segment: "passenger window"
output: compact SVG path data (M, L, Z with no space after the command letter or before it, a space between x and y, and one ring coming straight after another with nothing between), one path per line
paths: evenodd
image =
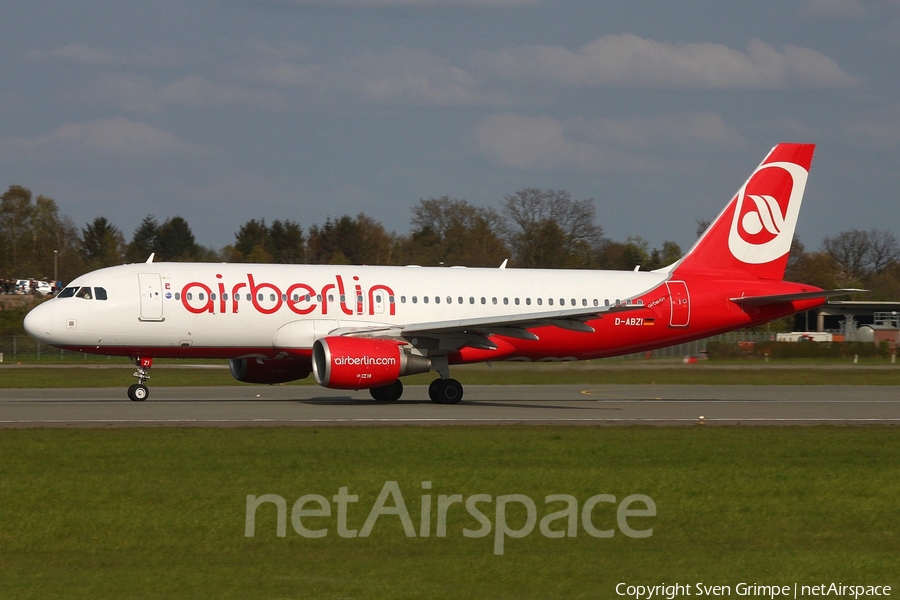
M211 293L210 296L210 300L216 300L216 295L215 293Z
M475 301L474 297L469 297L469 303L474 305Z
M485 297L481 297L481 303L482 305L486 304L486 299Z
M412 296L412 303L415 304L417 303L417 296Z
M492 304L496 305L497 303L497 299L498 298L494 297L492 299Z
M435 303L438 304L440 303L440 297L436 296L435 299Z
M463 304L464 302L464 298L462 297L458 297L458 302L459 304Z
M531 301L530 297L528 298L526 298L525 303L529 306L531 305Z
M503 303L504 305L508 305L509 303L509 301L507 297L504 297L503 299Z
M517 296L517 298L515 298L514 303L515 301L515 305L519 305L520 304L520 300Z
M400 302L405 304L406 302L406 297L405 295L401 295L400 300Z
M538 298L536 302L537 302L537 305L542 305L542 299L540 298Z
M427 296L423 297L423 302L427 304L428 302L429 304L429 298L430 297Z
M94 290L95 299L103 301L107 300L107 293L105 288L99 287L95 287Z
M552 306L553 304L553 299L551 298L548 299L548 304Z

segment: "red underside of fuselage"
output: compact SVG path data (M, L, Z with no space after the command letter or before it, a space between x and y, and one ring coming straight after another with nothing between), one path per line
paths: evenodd
M587 322L595 332L573 331L554 326L546 326L530 329L538 340L526 340L498 335L489 336L498 348L494 350L465 348L449 355L450 364L464 364L496 360L550 361L557 360L587 360L648 351L700 339L741 328L749 327L821 305L824 299L798 300L763 306L741 306L720 297L712 303L693 302L689 326L672 325L670 312L643 308L607 316ZM64 350L112 356L195 359L217 359L250 358L310 360L312 351L308 348L289 349L269 347L243 347L239 346L217 347L190 346L186 347L155 346L61 346Z

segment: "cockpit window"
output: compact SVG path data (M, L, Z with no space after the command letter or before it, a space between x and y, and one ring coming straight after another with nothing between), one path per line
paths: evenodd
M60 292L57 297L60 298L64 298L73 297L75 293L78 288L74 287L67 287Z
M92 292L90 287L82 287L75 293L75 297L84 299L89 300L93 298Z
M103 301L107 300L107 293L105 288L99 287L94 287L95 299Z

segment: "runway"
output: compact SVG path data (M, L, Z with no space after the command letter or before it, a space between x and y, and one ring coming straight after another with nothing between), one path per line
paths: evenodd
M737 386L663 385L518 385L500 386L474 385L466 387L464 399L459 405L436 405L428 400L425 386L408 386L401 401L389 404L374 403L366 391L350 392L307 386L152 387L148 402L129 402L121 388L0 389L0 428L47 427L220 426L336 426L413 425L421 426L541 424L574 425L691 425L900 424L900 386Z

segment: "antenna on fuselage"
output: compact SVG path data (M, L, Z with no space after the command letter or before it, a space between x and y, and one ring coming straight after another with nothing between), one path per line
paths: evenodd
M152 264L154 259L155 253L151 253L146 262L146 264Z
M506 269L507 264L509 259L504 259L504 260L500 266L499 269Z

